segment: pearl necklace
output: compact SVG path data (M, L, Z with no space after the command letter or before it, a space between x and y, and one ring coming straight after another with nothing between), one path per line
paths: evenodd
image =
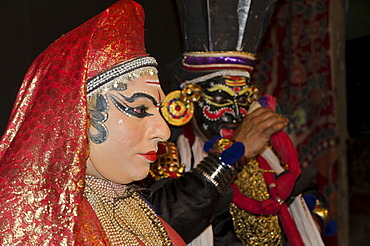
M145 201L138 195L138 193L129 186L115 183L108 180L98 178L88 175L86 177L84 195L92 206L104 229L112 245L140 245L139 241L149 246L173 245L166 231L158 217Z

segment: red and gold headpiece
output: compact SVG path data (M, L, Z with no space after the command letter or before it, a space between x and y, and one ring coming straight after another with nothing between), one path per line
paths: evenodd
M98 27L95 31L90 47L90 51L88 55L87 74L87 83L86 88L88 98L93 97L112 88L118 90L126 88L126 83L130 80L138 77L144 74L157 74L157 63L155 59L147 55L144 42L144 14L142 8L137 5L135 11L124 11L129 14L122 15L122 9L118 8L111 8L106 10L110 16L101 21ZM103 12L102 18L105 17Z
M156 64L155 60L147 55L144 44L144 12L140 5L130 0L121 0L90 20L64 35L48 47L33 63L27 72L16 99L6 131L0 142L0 216L2 223L0 230L0 244L13 245L25 245L33 242L51 245L84 245L88 242L92 245L105 245L109 243L91 207L83 196L86 162L88 154L88 127L87 92L89 97L108 85L115 86L116 77L123 75L129 78L146 68L154 72Z

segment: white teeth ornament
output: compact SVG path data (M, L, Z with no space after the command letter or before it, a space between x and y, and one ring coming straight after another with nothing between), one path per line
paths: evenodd
M222 121L227 121L227 117L224 115L221 117Z
M209 127L205 122L204 124L203 122L202 127L204 130L208 130L208 126Z
M227 107L224 107L214 111L210 111L209 109L211 108L208 106L206 106L202 108L203 115L207 120L212 121L218 121L219 119L220 118L214 119L209 118L206 114L206 110L211 113L213 114L217 114L221 111L225 109L227 109ZM228 113L232 115L234 117L236 116L234 111L230 112L228 110ZM221 117L223 117L222 115Z

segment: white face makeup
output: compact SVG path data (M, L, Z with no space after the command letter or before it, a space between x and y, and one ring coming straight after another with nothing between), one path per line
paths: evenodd
M164 94L159 85L158 76L143 76L127 83L127 90L121 91L116 91L112 90L108 91L106 97L108 101L107 119L103 124L106 129L108 134L105 141L98 143L90 142L90 155L87 161L87 174L107 179L118 183L125 184L144 179L148 174L150 167L150 163L155 162L158 141L163 141L168 139L170 135L170 131L166 123L160 114L159 109L159 104L164 99ZM96 133L96 129L91 129L91 133Z

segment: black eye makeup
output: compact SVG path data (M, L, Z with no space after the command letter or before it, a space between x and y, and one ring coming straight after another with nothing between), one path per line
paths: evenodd
M129 106L126 102L131 103L135 102L136 100L141 98L145 98L150 100L154 106L158 106L158 102L152 96L145 93L139 92L138 93L134 93L131 97L127 97L121 93L117 93L120 95L118 96L110 94L109 95L109 96L111 100L118 110L119 110L129 116L134 116L138 118L144 118L150 116L154 115L152 114L147 112L149 108L149 107L145 105L133 106L134 107Z

